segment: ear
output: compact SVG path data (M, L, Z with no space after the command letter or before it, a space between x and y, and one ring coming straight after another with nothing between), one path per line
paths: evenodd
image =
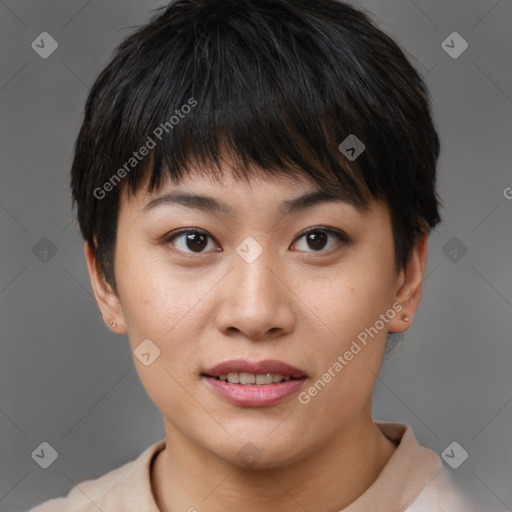
M402 310L390 321L389 332L405 332L410 326L421 299L424 274L427 262L428 248L428 229L424 229L423 233L419 236L414 246L407 264L406 268L401 270L399 275L396 295L394 300L402 305Z
M96 301L106 324L112 331L118 334L122 334L126 333L125 325L120 302L113 289L106 281L103 275L100 271L98 263L94 251L87 241L84 245L85 256L92 287Z

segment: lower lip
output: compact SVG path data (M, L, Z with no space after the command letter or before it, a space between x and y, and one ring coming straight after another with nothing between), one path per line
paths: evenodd
M273 405L298 392L303 385L306 379L293 379L280 383L263 385L251 384L244 385L240 384L234 384L216 379L212 377L204 377L212 388L231 403L238 405L252 407L260 407Z

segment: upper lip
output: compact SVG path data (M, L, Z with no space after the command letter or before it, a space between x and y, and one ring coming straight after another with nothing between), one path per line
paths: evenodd
M300 378L308 376L303 371L289 364L276 360L264 360L256 362L246 361L248 360L236 359L222 362L205 371L203 375L214 377L217 377L222 374L234 373L265 374L269 373L274 374L278 374L295 378Z

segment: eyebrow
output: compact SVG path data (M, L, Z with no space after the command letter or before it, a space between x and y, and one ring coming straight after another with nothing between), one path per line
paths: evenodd
M146 212L160 206L176 204L213 213L220 213L228 215L234 215L234 209L229 205L212 197L203 195L191 194L184 192L172 191L153 199L145 205L142 212ZM341 191L334 191L330 192L318 190L282 202L279 207L279 214L286 215L301 210L309 208L318 204L330 202L343 202L355 206L357 205L354 199Z

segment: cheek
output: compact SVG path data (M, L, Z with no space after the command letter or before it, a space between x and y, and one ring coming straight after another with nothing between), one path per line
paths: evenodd
M123 313L133 319L139 320L147 318L152 320L154 315L162 315L176 299L188 291L178 283L171 282L169 270L165 265L162 256L155 257L155 251L147 251L135 243L131 246L123 250L120 246L115 262L118 285L123 304Z
M166 259L164 253L158 254L147 252L140 254L135 251L118 259L116 273L122 304L122 310L132 349L147 338L153 341L162 352L158 362L173 370L185 375L184 368L190 368L190 359L197 356L197 349L201 335L210 319L208 309L209 290L214 287L218 277L199 272L194 273L189 269L180 269L172 266Z
M321 345L316 352L318 377L330 370L324 379L330 381L322 392L326 400L343 401L348 408L350 404L359 405L371 393L381 362L387 338L387 322L382 323L381 316L390 310L394 296L393 289L394 279L393 254L382 253L379 258L375 252L368 251L354 258L354 263L312 287L307 302L316 315L319 328L317 334L323 333L316 338ZM374 327L377 321L378 330Z
M387 329L382 329L375 335L373 331L371 335L365 330L371 327L389 307L388 299L389 293L388 289L375 279L372 273L366 272L364 276L354 272L345 280L333 281L324 289L324 293L312 298L321 307L316 307L315 311L322 320L321 334L319 328L315 337L314 366L316 372L302 396L308 404L301 403L307 410L308 423L315 424L314 417L327 417L332 435L344 424L350 421L370 399L381 364L387 336ZM304 435L309 435L308 427L305 427Z
M151 261L147 255L139 255L133 250L130 255L119 258L116 274L122 303L122 309L132 351L135 351L134 363L141 382L154 403L165 415L186 417L197 406L185 391L181 383L189 382L195 377L198 339L206 320L203 305L198 299L206 293L200 283L195 284L170 271L169 266L155 258ZM158 356L147 366L137 358L137 347L148 338L159 350Z
M318 325L324 328L326 339L341 340L345 342L355 337L364 328L374 324L381 314L389 308L393 299L393 274L388 265L368 256L358 258L354 264L349 264L321 280L317 280L313 283L307 282L301 295L309 308L318 320Z

